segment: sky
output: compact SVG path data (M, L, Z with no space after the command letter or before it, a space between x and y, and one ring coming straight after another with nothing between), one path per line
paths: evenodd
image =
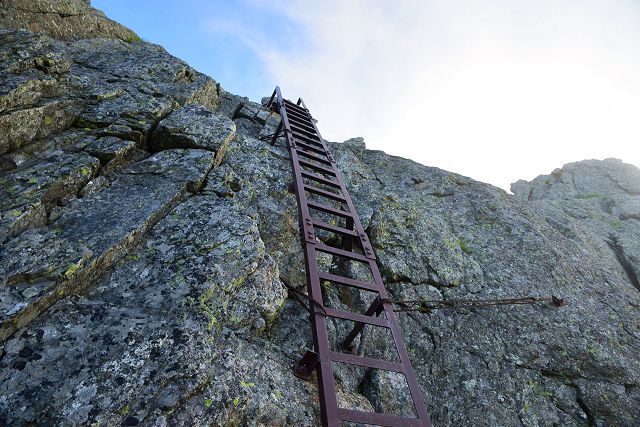
M279 84L286 98L304 98L325 140L341 141L360 135L369 147L461 174L508 190L510 183L548 173L568 162L614 157L640 167L640 5L639 1L545 0L365 0L291 0L181 0L92 0L92 5L138 33L143 39L164 46L168 51L219 82L228 91L258 101Z

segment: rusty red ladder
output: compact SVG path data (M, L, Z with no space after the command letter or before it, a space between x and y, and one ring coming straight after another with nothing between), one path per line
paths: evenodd
M311 323L314 342L314 352L309 351L294 368L296 376L308 379L316 369L318 383L322 422L324 427L340 427L342 422L354 422L385 426L432 426L423 400L389 299L376 262L376 258L368 237L363 228L334 159L318 130L304 102L300 98L296 104L283 98L279 87L276 87L267 106L281 115L281 122L270 143L275 144L279 135L284 131L293 171L304 251L308 297L311 302ZM337 401L333 370L333 362L402 373L405 377L416 414L415 418L340 408ZM390 329L400 363L350 354L345 351L366 325L371 325ZM321 282L329 282L377 293L375 300L364 314L335 309L324 305ZM362 281L318 270L317 252L365 263L370 269L373 283ZM355 322L355 327L342 343L342 351L331 351L326 323L326 316ZM342 236L341 247L336 247L316 241L316 228ZM344 228L320 220L311 215L311 210L321 212L344 220ZM322 197L339 204L340 208L310 200L307 194ZM362 252L354 251L354 247L359 247ZM386 318L378 317L384 312Z

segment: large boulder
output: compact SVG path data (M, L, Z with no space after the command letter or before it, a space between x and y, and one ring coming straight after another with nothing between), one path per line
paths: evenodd
M161 150L171 148L199 148L224 153L229 143L236 133L236 125L232 120L223 115L218 115L206 108L199 105L189 105L175 111L166 118L159 122L152 139L151 146L152 150Z

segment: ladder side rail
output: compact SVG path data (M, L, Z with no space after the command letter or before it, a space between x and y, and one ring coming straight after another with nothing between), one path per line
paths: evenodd
M352 200L347 189L341 172L337 167L334 157L330 153L325 141L313 120L311 122L321 142L325 145L325 149L329 155L328 156L336 173L336 180L340 185L340 190L346 202L349 212L351 212L353 216L353 224L346 224L352 226L354 230L358 233L365 255L368 258L375 260L376 258L372 247L362 225ZM299 98L298 102L306 109L306 105L303 99ZM387 298L386 291L379 296L382 298ZM381 288L385 288L383 284Z
M347 228L356 232L366 255L358 257L369 265L373 278L373 286L378 293L377 303L373 304L366 313L377 316L384 310L400 362L397 366L404 374L409 388L417 418L397 425L420 425L430 427L431 423L394 313L376 261L375 255L355 209L341 174L329 150L303 100L299 97L297 105L283 99L279 86L275 88L269 106L276 99L281 116L295 180L295 190L300 218L309 295L316 301L322 301L322 292L317 264L316 250L321 248L322 244L317 248L314 231L314 224L309 212L309 206L305 190L302 166L296 149L296 145L287 114L287 104L299 107L295 114L300 115L303 108L306 115L331 163L331 170L340 189L350 214L347 220ZM324 310L313 303L312 328L315 349L318 355L317 373L321 405L322 424L326 427L340 427L340 420L347 420L360 412L344 410L338 407L331 359L331 355L338 357L330 350ZM386 415L361 413L358 417L368 418L372 421L382 421L386 425L386 421L395 418ZM349 334L352 340L364 325L360 324ZM382 366L385 361L374 362ZM394 421L400 421L402 417L397 417ZM349 358L346 354L343 359Z
M407 351L391 304L377 265L375 255L369 241L368 236L365 232L351 198L346 188L342 174L336 166L332 156L330 156L336 173L336 181L340 183L342 193L348 206L348 210L353 214L353 224L356 232L360 235L363 248L367 257L371 259L370 267L376 286L379 290L379 298L392 331L393 338L399 358L405 370L405 378L409 387L416 413L419 419L424 420L427 426L431 425L430 418L427 412ZM311 122L322 144L326 144L313 119ZM308 112L308 109L303 99L299 97L298 101Z
M307 281L307 291L312 298L317 301L322 301L322 292L317 268L315 246L315 237L307 203L307 198L303 188L303 182L298 157L292 135L288 123L287 115L280 89L276 87L278 103L282 120L285 125L285 135L290 156L295 185L295 191L303 236L301 236L304 249L305 266ZM313 303L311 324L315 351L319 354L318 366L316 372L320 397L320 401L324 403L321 407L321 415L324 427L341 427L338 418L338 408L332 363L327 357L330 351L328 333L324 313Z

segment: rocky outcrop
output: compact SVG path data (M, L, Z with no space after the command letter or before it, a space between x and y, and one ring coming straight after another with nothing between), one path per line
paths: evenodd
M130 42L140 41L139 37L131 30L106 17L103 13L91 7L89 0L59 0L55 1L41 0L1 0L0 5L0 28L15 29L24 29L34 32L44 33L54 38L65 40L99 37L118 39Z
M568 237L593 243L599 240L610 247L628 277L629 282L640 291L640 169L616 159L607 159L603 161L589 160L568 164L548 175L542 175L529 182L520 180L512 185L512 190L519 199L530 202L538 211L542 212L549 223ZM581 231L577 235L575 228Z
M317 385L294 378L290 367L312 344L306 311L287 294L284 283L304 289L305 276L287 151L282 142L273 146L260 139L273 133L280 118L258 104L222 90L217 83L154 45L103 39L60 41L26 31L0 31L0 122L5 130L0 135L0 341L0 423L22 425L318 425ZM434 425L568 425L636 425L640 415L640 296L631 279L638 269L636 204L640 179L636 168L613 161L580 163L565 166L562 173L514 184L514 195L462 176L368 149L360 138L330 145L379 259L380 267L393 299L495 298L556 295L565 298L567 306L537 305L398 313L401 328ZM407 413L403 377L342 366L335 371L341 406ZM388 335L366 328L354 347L357 353L393 359ZM325 296L330 306L365 308L372 295L327 286ZM323 265L330 270L365 278L361 268L326 258ZM334 343L349 329L348 323L329 321L329 333ZM318 233L317 238L329 242L334 236Z
M160 122L154 133L151 147L154 151L177 147L184 148L201 148L220 152L220 146L226 146L236 133L236 127L233 121L226 116L218 115L203 107L196 105L190 105L176 111Z
M199 191L210 168L218 164L232 135L210 144L203 150L166 150L148 158L149 136L161 120L178 107L206 98L201 102L214 109L218 103L217 84L155 46L103 39L65 43L24 31L0 31L4 50L0 63L4 83L0 121L5 131L0 135L0 154L2 158L0 237L6 243L0 256L3 260L0 275L7 284L36 283L27 290L15 285L5 290L0 336L4 337L38 314L66 292L65 288L86 279L73 280L74 274L100 272L113 261L113 251L122 251L177 204L187 192ZM46 227L53 222L66 223L71 227ZM121 58L114 64L113 56ZM133 208L127 200L137 203Z

